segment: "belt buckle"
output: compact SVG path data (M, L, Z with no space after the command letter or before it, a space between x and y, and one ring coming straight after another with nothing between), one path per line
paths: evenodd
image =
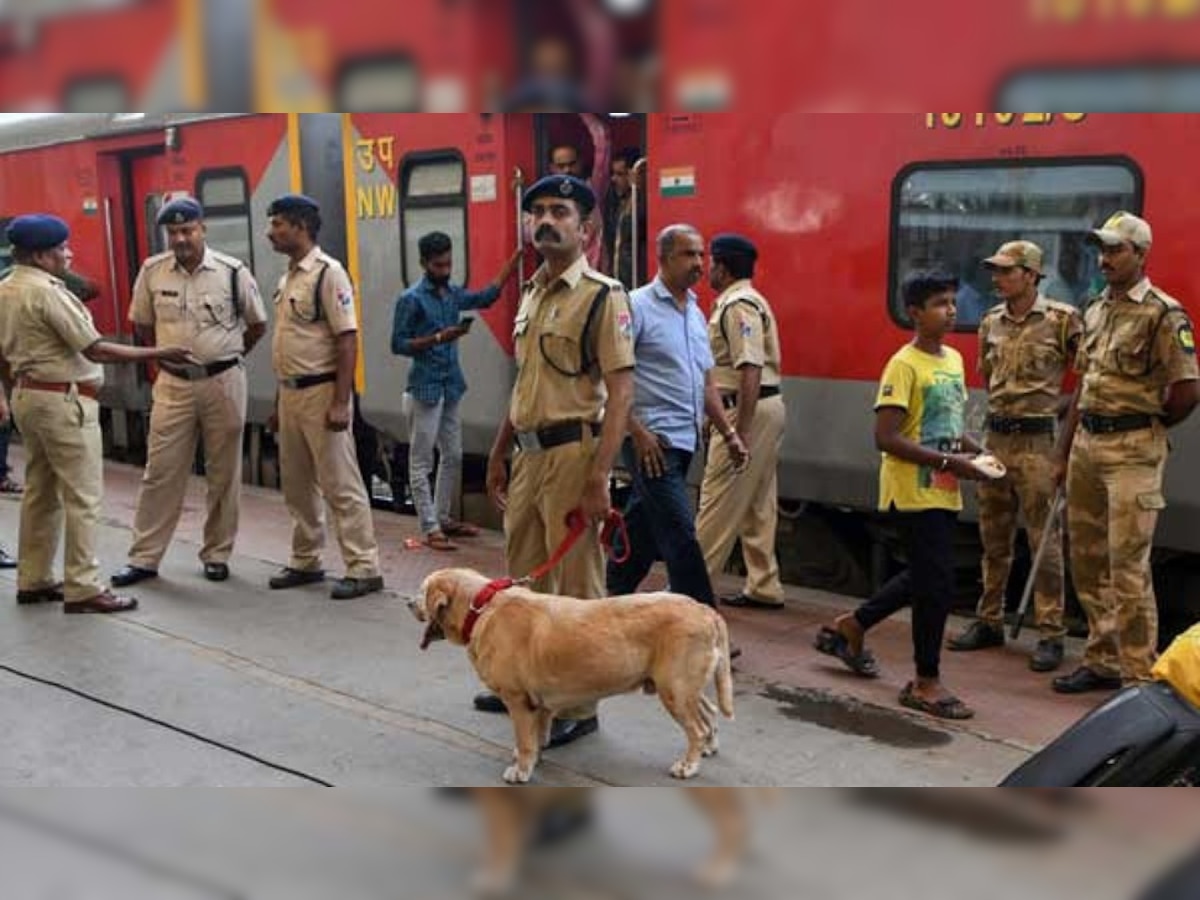
M530 432L519 432L516 434L518 447L524 452L530 453L537 452L541 452L545 449L537 432L534 431Z
M200 364L187 364L182 369L187 373L186 377L190 380L200 380L206 377L208 373L206 365Z

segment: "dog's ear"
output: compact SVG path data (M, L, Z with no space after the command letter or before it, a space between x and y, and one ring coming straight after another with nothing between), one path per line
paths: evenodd
M439 622L449 606L451 598L450 594L447 590L445 575L440 577L432 577L427 581L425 595L425 607L430 621Z

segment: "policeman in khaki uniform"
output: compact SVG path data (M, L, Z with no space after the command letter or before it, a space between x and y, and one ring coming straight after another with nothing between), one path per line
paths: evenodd
M179 519L199 436L203 441L208 498L204 540L200 553L205 578L222 582L229 577L228 562L237 532L242 464L242 439L246 415L247 383L242 359L266 333L266 316L259 290L250 270L238 260L206 247L203 209L196 200L184 198L164 206L156 222L167 230L171 250L146 260L135 283L129 317L144 345L173 344L188 346L200 363L194 366L162 365L154 386L148 456L137 505L128 564L112 576L112 585L122 587L155 577Z
M1150 680L1157 647L1157 610L1149 560L1158 513L1164 508L1163 474L1168 452L1167 430L1190 416L1200 397L1192 323L1182 305L1152 285L1144 271L1153 236L1149 223L1127 212L1118 212L1091 236L1100 249L1100 266L1108 288L1086 309L1084 334L1076 364L1081 381L1058 451L1058 473L1066 477L1072 573L1079 600L1088 617L1089 636L1082 666L1052 685L1060 694L1104 690Z
M118 613L137 609L137 600L113 595L102 582L94 550L103 494L103 461L98 396L104 374L101 364L156 360L185 365L197 363L185 347L132 347L102 341L84 304L68 290L60 277L66 270L69 229L61 219L46 215L28 215L15 218L6 229L16 263L11 275L0 284L0 370L6 385L14 386L12 409L27 451L26 488L22 498L17 601L21 605L63 601L66 613ZM52 575L65 519L64 583ZM0 391L0 420L9 416Z
M979 522L983 549L983 594L978 605L978 620L948 645L951 650L969 651L1005 645L1003 626L1004 599L1012 563L1018 508L1025 514L1031 546L1039 547L1045 526L1053 529L1035 584L1036 619L1041 637L1029 665L1034 671L1049 672L1061 666L1063 656L1064 612L1062 538L1059 520L1047 521L1056 490L1053 463L1056 421L1060 410L1063 379L1077 351L1083 326L1081 314L1072 306L1045 298L1037 288L1043 276L1043 252L1034 242L1016 241L1005 244L983 264L991 271L996 294L1004 301L986 313L979 327L979 366L988 388L987 448L1007 467L1006 479L978 483Z
M521 577L548 560L568 532L567 514L579 508L592 525L558 567L537 583L534 589L582 598L605 596L605 565L597 527L610 510L609 473L624 438L633 397L634 348L629 300L620 282L591 270L583 250L596 197L588 184L571 176L553 175L534 183L525 196L522 206L532 219L533 244L546 261L525 287L513 329L518 370L508 415L501 425L489 459L488 492L505 511L506 554L509 572ZM598 730L595 705L563 712L552 728L548 747L561 746ZM485 693L476 698L477 709L503 712L499 699ZM511 486L504 462L513 448Z
M708 325L715 364L713 377L732 425L750 454L748 465L739 471L725 442L711 443L701 490L696 532L713 582L723 570L739 537L748 574L742 593L722 600L728 606L774 610L782 609L784 599L775 547L777 520L777 463L784 432L786 413L781 391L781 353L778 329L769 303L751 284L758 254L754 243L739 235L717 235L711 242L710 283L719 293Z
M333 599L347 600L383 590L369 498L358 466L352 434L352 393L358 349L353 287L342 265L319 248L320 212L317 202L303 195L287 195L273 201L267 210L270 218L268 237L277 252L287 255L291 262L274 295L275 321L272 352L274 369L279 381L278 422L282 490L294 524L291 559L287 567L269 580L271 589L286 589L324 580L321 553L325 541L322 499L329 505L347 572L332 588Z

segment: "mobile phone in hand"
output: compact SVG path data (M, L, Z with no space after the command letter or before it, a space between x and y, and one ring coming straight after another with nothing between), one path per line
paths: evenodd
M461 319L459 325L466 331L470 331L474 321L474 317L470 316L466 316Z

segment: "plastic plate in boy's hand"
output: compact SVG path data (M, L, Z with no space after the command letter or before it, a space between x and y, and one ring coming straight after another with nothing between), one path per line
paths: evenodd
M974 467L989 479L996 480L1004 478L1006 474L1006 468L1002 462L993 455L988 453L984 453L975 457L971 462Z

